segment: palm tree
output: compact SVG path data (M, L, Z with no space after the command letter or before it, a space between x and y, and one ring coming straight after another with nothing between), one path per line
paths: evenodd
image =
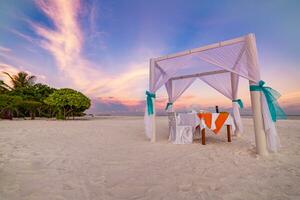
M3 80L0 80L0 94L3 93L4 93L10 90L12 88L6 84Z
M11 83L12 83L14 89L18 88L31 86L34 85L36 78L36 76L29 75L28 73L21 71L22 72L18 72L18 74L14 75L10 75L10 74L6 72L2 72L5 74L11 79Z

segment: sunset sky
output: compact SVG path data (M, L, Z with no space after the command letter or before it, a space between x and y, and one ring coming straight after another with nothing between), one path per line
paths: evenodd
M39 82L45 83L58 88L69 87L79 90L94 100L90 112L97 113L106 112L140 112L144 110L145 91L148 87L149 58L155 57L245 35L252 32L256 35L262 79L270 86L282 94L280 102L288 114L300 114L300 1L295 0L251 1L183 0L154 0L148 1L136 0L5 0L0 0L0 71L15 73L21 70L37 76ZM180 108L196 106L202 108L212 107L218 105L225 107L230 106L231 102L208 86L198 80L178 101L176 106ZM247 81L243 80L240 85L239 96L249 106L249 95ZM158 93L158 108L165 106L167 96L164 87ZM0 79L7 81L6 77L0 74Z

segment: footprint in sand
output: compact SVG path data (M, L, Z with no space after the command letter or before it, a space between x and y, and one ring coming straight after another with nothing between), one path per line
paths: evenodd
M178 186L179 190L185 192L189 191L192 187L192 184L182 184Z
M63 190L73 190L74 188L68 184L63 184Z

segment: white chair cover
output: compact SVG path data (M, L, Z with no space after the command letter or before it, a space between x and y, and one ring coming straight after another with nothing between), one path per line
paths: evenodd
M169 112L171 113L168 113L169 125L169 133L170 131L169 140L174 144L191 144L193 141L193 131L192 126L191 126L187 124L180 124L179 121L178 116L175 115L177 114L173 112Z

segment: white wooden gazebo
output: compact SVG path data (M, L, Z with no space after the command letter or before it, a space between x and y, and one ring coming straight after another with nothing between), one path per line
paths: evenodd
M256 43L254 34L249 34L245 36L177 53L156 58L150 59L150 68L149 89L146 93L147 97L147 102L145 116L145 127L146 135L152 142L156 142L155 113L155 92L164 85L167 89L169 100L168 104L171 106L196 79L200 79L221 93L228 98L232 100L233 116L236 127L236 136L242 132L242 124L239 110L239 106L241 102L237 95L239 80L241 76L249 81L254 124L256 148L259 155L267 155L268 151L277 151L279 147L279 141L274 123L278 117L285 115L279 107L276 100L279 96L275 91L268 87L263 86L264 84L260 77L260 69L259 69Z

